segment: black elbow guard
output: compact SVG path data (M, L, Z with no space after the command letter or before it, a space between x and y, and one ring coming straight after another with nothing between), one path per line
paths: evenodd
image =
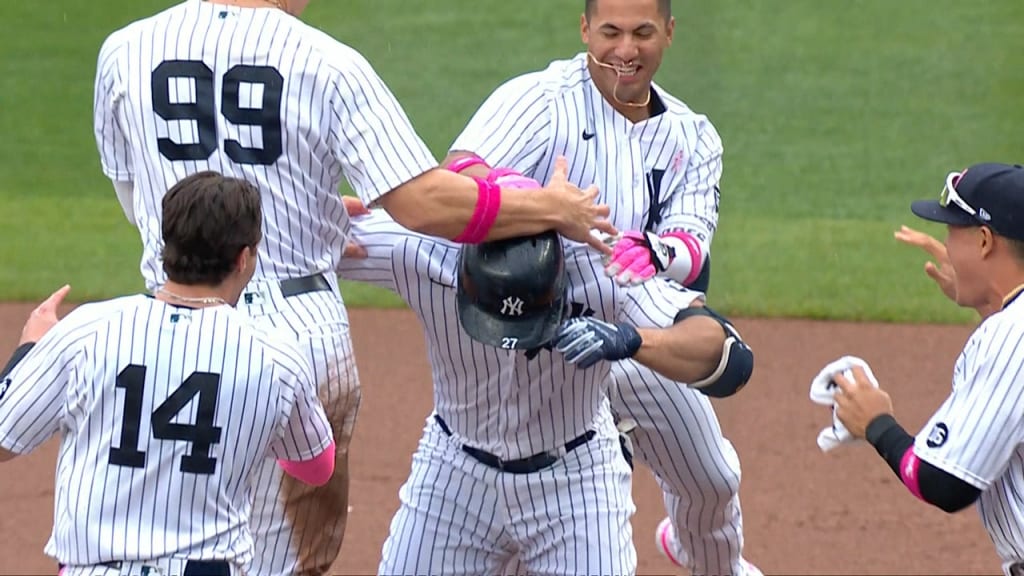
M747 383L752 375L754 360L752 351L732 324L722 316L706 306L699 306L682 309L675 317L674 322L678 323L691 316L701 315L713 318L722 326L725 332L725 339L721 359L717 367L709 376L687 385L710 397L721 398L732 396L741 390Z

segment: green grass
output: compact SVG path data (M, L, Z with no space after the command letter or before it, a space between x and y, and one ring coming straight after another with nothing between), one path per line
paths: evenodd
M942 297L921 270L923 256L891 239L900 223L915 224L907 206L912 199L936 195L946 171L984 160L1020 161L1024 147L1024 36L1018 32L1024 9L1020 0L855 0L823 2L819 0L693 0L676 3L676 37L657 80L715 122L726 146L721 225L716 237L712 301L727 313L769 316L952 322L973 321L973 314L956 309ZM139 238L121 214L110 185L100 173L91 127L92 87L97 48L110 30L175 3L171 0L54 0L46 2L0 2L0 50L6 56L0 85L0 191L3 231L0 299L36 299L67 280L79 299L101 298L139 289ZM314 0L303 18L363 52L393 89L431 149L439 157L481 100L502 80L581 50L578 33L579 1L454 0L447 4L408 0ZM346 299L353 305L400 305L379 291L345 284Z

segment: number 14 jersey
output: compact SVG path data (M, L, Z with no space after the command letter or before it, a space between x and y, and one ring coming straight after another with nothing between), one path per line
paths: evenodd
M0 385L0 447L19 454L30 452L59 431L61 439L56 476L54 529L44 551L66 565L89 565L109 561L174 556L229 560L244 565L251 560L252 542L247 525L250 507L250 475L265 457L304 461L319 455L332 441L330 427L316 394L312 372L304 356L291 344L259 331L245 315L228 306L196 309L177 307L142 294L79 306L45 335Z
M133 23L109 35L99 50L94 100L94 131L104 173L115 182L133 183L133 211L144 245L141 270L150 291L165 281L160 261L161 201L165 191L187 175L207 169L254 183L263 194L264 238L259 247L256 279L281 279L334 270L342 254L349 222L338 192L343 177L366 205L438 164L414 130L402 107L368 62L358 52L277 8L251 8L187 0L164 11Z

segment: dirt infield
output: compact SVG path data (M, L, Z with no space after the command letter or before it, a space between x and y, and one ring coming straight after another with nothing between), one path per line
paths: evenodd
M904 326L745 319L736 322L758 357L753 382L739 396L715 403L723 426L739 453L743 468L741 493L745 519L747 557L769 574L1000 574L999 563L974 509L950 517L913 499L868 445L850 446L825 456L815 445L816 432L829 422L827 410L808 401L809 380L825 363L847 352L867 358L883 386L889 390L902 423L915 432L947 394L952 365L971 327ZM352 510L345 544L335 570L339 574L374 574L390 519L397 506L397 490L409 472L410 458L431 405L429 375L421 331L410 312L354 310L352 317L358 363L364 390L364 402L353 446ZM0 574L55 574L55 564L41 553L51 527L55 441L35 453L0 467ZM674 568L659 556L653 544L653 529L664 514L659 493L647 470L639 469L633 487L638 510L633 523L641 574L672 574ZM13 348L28 306L1 305L0 362Z

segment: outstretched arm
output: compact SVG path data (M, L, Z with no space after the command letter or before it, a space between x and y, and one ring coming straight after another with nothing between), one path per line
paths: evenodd
M749 380L753 369L753 353L729 321L703 304L696 293L659 278L630 290L618 322L613 323L591 318L574 318L565 323L556 337L555 348L566 354L566 360L585 368L601 360L614 361L631 358L672 380L683 382L709 396L724 397L737 393Z

